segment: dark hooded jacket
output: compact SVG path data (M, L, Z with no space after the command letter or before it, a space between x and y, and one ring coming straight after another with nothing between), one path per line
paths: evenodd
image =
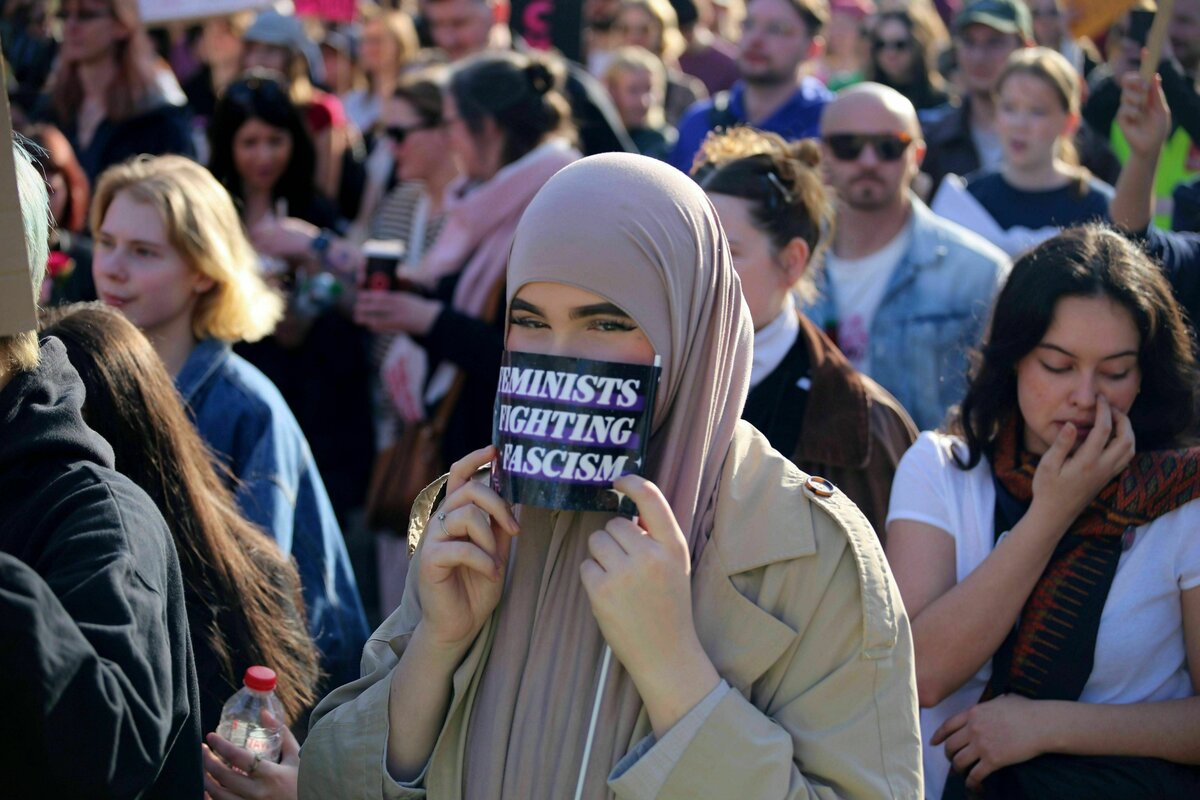
M0 716L0 796L27 798L201 798L199 702L180 569L172 538L158 509L142 490L114 470L112 449L82 421L84 388L58 339L48 338L41 343L41 365L35 370L16 374L0 392L0 684L5 690L5 707Z

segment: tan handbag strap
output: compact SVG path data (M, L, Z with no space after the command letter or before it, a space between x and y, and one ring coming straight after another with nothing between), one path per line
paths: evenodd
M439 436L444 433L451 414L456 406L467 376L461 368L456 368L456 374L452 386L439 404L438 409L431 422L432 429ZM481 319L485 322L491 324L495 317L495 308L506 283L505 275L501 277L489 292Z

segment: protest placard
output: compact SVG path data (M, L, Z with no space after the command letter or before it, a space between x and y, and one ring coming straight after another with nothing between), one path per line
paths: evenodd
M205 18L221 16L249 10L260 10L277 5L274 0L140 0L139 5L143 22L148 25L158 25L169 22L201 20Z
M355 0L295 0L295 8L298 15L318 17L323 20L338 22L352 22L355 16L356 6Z
M1135 0L1067 0L1064 5L1071 35L1076 38L1100 36L1108 30L1110 26L1135 5Z
M16 178L16 170L13 149L13 135L11 114L7 93L0 93L4 95L0 102L0 157L0 241L5 242L5 256L0 261L0 336L8 336L35 329L37 323L28 252ZM0 59L0 85L7 85L6 68Z
M492 487L509 502L562 510L584 510L612 512L632 516L637 513L632 503L611 486L622 475L643 472L660 367L513 352L504 353L493 421L493 441L499 453L492 471Z

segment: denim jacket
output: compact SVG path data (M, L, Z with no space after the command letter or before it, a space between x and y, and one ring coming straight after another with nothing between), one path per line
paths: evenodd
M970 231L935 215L923 202L910 194L912 209L910 246L888 279L886 291L869 329L871 377L897 398L922 431L938 428L948 409L965 395L969 350L978 345L993 299L1006 278L1011 263L1002 251ZM803 312L818 326L828 331L837 329L837 308L834 288L823 270L816 278L820 297Z
M270 533L285 553L294 557L300 576L310 633L322 655L322 665L333 687L357 678L359 660L368 632L365 615L341 530L304 435L278 389L258 370L231 350L228 344L212 339L198 343L177 378L177 385L202 438L233 473L238 504L244 516Z

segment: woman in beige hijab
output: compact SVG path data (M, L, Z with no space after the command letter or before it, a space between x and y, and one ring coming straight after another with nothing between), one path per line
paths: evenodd
M640 508L640 524L603 514L509 506L474 475L496 455L489 447L457 462L445 482L446 498L431 515L441 481L419 499L411 528L415 553L403 602L372 637L364 652L362 679L336 690L318 706L301 758L300 797L555 800L570 798L682 798L919 797L922 788L912 643L908 623L877 541L859 511L829 483L803 475L739 418L751 367L752 327L715 213L701 190L681 173L647 158L622 154L590 157L560 171L536 196L517 229L508 269L508 349L638 364L660 355L663 367L644 478L628 476L615 483ZM598 686L606 643L616 656L603 686Z

